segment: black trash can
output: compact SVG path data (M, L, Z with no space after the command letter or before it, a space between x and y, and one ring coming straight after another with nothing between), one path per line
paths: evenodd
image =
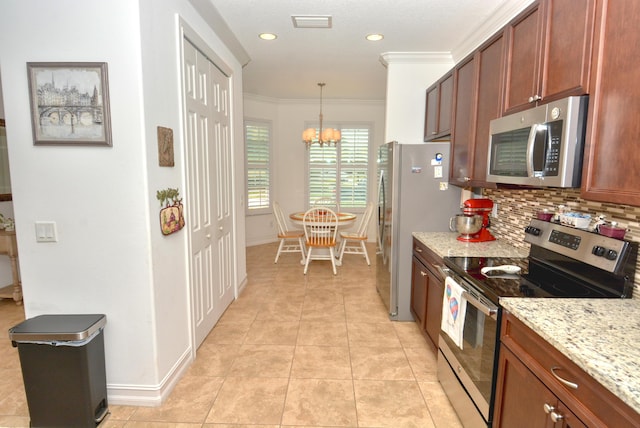
M106 323L106 316L99 314L75 315L42 315L27 320L9 329L9 335L13 346L18 348L19 355L32 427L96 427L108 413L105 366L103 329Z

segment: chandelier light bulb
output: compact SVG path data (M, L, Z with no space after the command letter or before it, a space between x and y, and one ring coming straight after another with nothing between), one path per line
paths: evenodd
M313 128L309 128L303 131L302 135L302 139L308 149L313 144L319 144L322 148L324 144L337 146L341 139L341 131L331 128L323 129L322 99L322 90L326 83L318 83L320 90L320 102L319 125L319 130L317 131Z

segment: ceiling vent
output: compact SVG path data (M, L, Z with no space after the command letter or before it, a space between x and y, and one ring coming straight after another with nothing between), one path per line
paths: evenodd
M328 15L301 15L299 16L292 16L293 24L295 28L332 28L332 16Z

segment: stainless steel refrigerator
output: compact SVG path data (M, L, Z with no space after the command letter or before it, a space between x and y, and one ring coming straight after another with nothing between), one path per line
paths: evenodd
M410 312L412 243L412 232L428 232L449 231L449 218L460 213L461 189L448 185L450 145L448 142L413 144L403 144L393 141L380 147L378 153L378 188L376 276L378 292L389 311L390 320L409 321L414 320Z

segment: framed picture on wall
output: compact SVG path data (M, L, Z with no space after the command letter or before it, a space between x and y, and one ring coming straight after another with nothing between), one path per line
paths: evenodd
M34 145L43 145L112 146L108 88L107 63L101 62L78 63L74 62L27 62Z

